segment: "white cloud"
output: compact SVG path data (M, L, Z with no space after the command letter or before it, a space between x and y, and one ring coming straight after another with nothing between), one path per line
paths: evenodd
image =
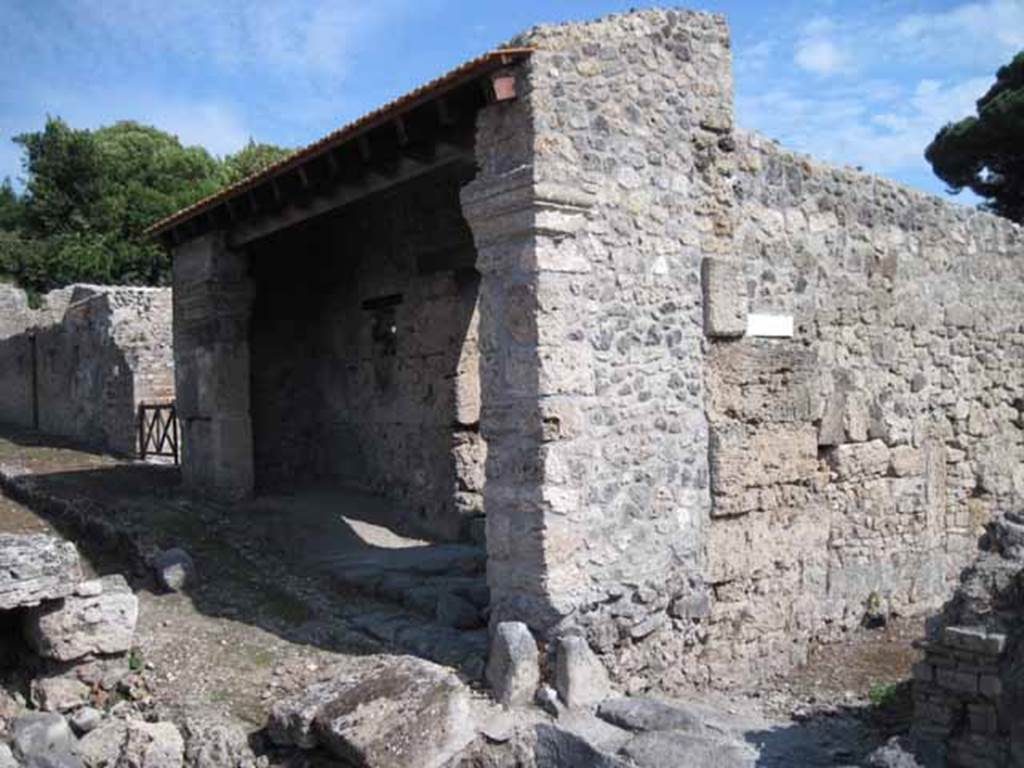
M196 104L162 104L152 110L147 110L140 119L177 136L183 145L200 145L216 155L225 155L236 151L243 146L253 134L246 126L241 116L227 105L209 102Z
M942 188L923 156L925 149L942 125L974 113L975 101L992 85L996 69L1024 46L1024 0L968 0L939 10L907 13L909 3L882 3L788 27L781 20L763 48L755 38L736 50L738 123L777 139L789 147L835 163L856 166L917 183L937 192ZM747 49L756 53L750 67L742 62ZM783 50L792 52L791 60L780 60Z
M961 58L979 54L979 46L984 46L985 56L995 50L1000 56L1017 52L1024 47L1024 2L1020 0L989 0L985 2L971 2L933 13L917 13L906 16L892 27L891 37L904 47L904 53L915 56L948 57Z
M922 152L942 125L972 112L974 100L989 86L989 78L969 78L958 82L944 82L931 79L920 80L910 91L883 89L876 91L887 96L882 100L874 101L863 97L859 87L831 91L821 97L801 96L791 89L783 88L740 100L741 122L779 140L784 144L832 162L860 166L878 173L893 174L925 168Z
M138 55L155 60L169 53L230 70L251 70L289 74L338 76L346 71L354 45L358 42L359 34L386 17L389 2L367 3L354 0L338 0L328 3L302 3L274 0L252 3L239 0L177 0L171 3L142 3L131 0L106 0L101 3L76 3L67 7L71 25L79 28L87 44L108 40L115 43L118 50L129 50Z
M802 33L795 46L794 61L800 69L822 76L834 75L848 70L850 66L848 55L834 38L835 26L831 20L820 18L811 21L804 26Z

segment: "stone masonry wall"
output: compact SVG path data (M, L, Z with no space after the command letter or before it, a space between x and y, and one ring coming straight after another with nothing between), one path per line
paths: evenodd
M355 204L322 222L254 245L250 250L254 297L251 329L252 397L256 482L259 491L329 486L361 489L389 499L392 515L383 522L412 535L450 540L468 536L471 519L481 514L485 447L479 433L479 391L476 302L479 277L474 268L475 250L458 204L458 187L472 171L451 166Z
M1024 442L1020 414L1024 369L1024 232L1011 223L855 171L824 167L751 134L738 134L735 177L736 252L709 288L712 294L739 283L747 312L792 315L795 336L783 339L713 338L707 360L713 506L708 543L708 577L714 597L703 661L716 681L727 682L758 672L781 671L805 657L808 639L832 640L864 620L886 615L925 616L948 598L959 571L972 559L982 527L997 511L1019 508L1024 491Z
M869 617L922 615L942 604L992 510L1019 501L1024 482L1019 418L1024 322L1022 234L1015 225L852 171L826 168L733 128L728 30L717 15L646 10L587 23L536 28L513 42L537 47L518 73L519 100L485 109L478 121L479 175L463 190L463 206L479 251L483 406L481 428L488 442L486 505L492 617L523 619L542 635L581 631L626 690L699 684L727 685L783 672L804 658L810 641L834 639ZM746 337L750 313L794 316L793 338Z
M717 170L719 140L732 126L728 36L721 16L653 10L578 24L536 28L513 42L537 48L519 73L519 100L486 109L478 121L477 150L481 172L463 192L463 207L476 239L481 274L481 342L484 365L482 429L488 442L486 505L492 617L524 619L539 633L583 632L622 680L639 687L674 665L689 622L675 630L676 615L702 610L703 542L708 515L707 427L703 402L700 266L702 257L728 247L730 218L707 200L729 200ZM637 644L656 634L663 638L637 652Z
M136 451L136 413L139 402L165 402L174 400L169 289L75 285L45 295L41 310L30 309L21 290L0 286L0 313L4 317L0 345L0 421L27 427L33 426L33 380L35 385L39 429L45 433L69 438L124 454Z

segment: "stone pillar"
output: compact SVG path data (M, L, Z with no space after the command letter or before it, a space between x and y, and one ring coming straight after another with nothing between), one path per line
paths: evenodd
M225 499L244 498L253 492L253 446L250 413L250 366L248 334L251 294L244 254L227 248L222 233L215 232L179 245L173 253L174 317L174 338L177 409L182 431L182 469L185 486L192 491L207 492Z
M481 407L480 428L488 446L485 491L489 585L492 593L492 621L521 620L543 633L573 608L573 595L585 575L577 570L572 552L580 547L583 532L575 528L573 512L580 502L568 469L579 417L575 396L594 394L588 345L583 338L567 338L568 318L576 309L568 299L567 278L588 268L573 247L559 247L578 228L591 202L584 193L536 182L533 174L532 119L528 100L490 106L478 116L477 145L480 173L462 192L463 213L474 234L481 285L479 294Z

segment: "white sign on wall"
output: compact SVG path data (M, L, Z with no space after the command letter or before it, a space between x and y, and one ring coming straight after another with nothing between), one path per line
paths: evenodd
M763 337L790 338L794 336L794 319L792 315L782 315L759 313L748 313L746 335L752 337Z

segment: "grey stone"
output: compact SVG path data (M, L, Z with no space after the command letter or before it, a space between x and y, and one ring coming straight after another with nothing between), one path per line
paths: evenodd
M12 752L11 748L6 743L0 743L0 768L19 768L19 765Z
M713 766L717 768L753 768L757 763L757 756L750 747L734 742L697 735L670 731L655 731L637 735L621 748L619 754L629 759L636 768L664 768L668 766Z
M128 726L127 721L119 719L108 719L82 737L79 743L78 752L87 768L110 768L117 765L127 736Z
M181 735L172 722L147 722L135 719L128 720L110 719L84 736L79 745L79 751L86 768L110 768L114 766L124 766L128 768L181 768L184 761L184 743Z
M507 706L525 706L532 702L540 681L539 656L536 642L528 627L520 622L500 622L495 627L486 669L486 678L493 690L496 699Z
M99 726L103 719L103 713L99 710L90 706L84 706L71 713L68 717L68 721L75 732L81 736L94 730Z
M741 262L726 261L718 258L706 257L701 261L701 271L704 313L704 333L710 337L739 337L744 335L747 325L747 298L745 281Z
M670 705L656 699L624 697L603 701L597 709L597 716L615 725L634 731L682 731L690 733L699 733L704 730L703 719L700 713L686 709L678 705Z
M558 639L556 662L555 686L561 699L570 707L586 707L598 704L610 695L610 684L607 671L599 659L590 648L585 639L575 635L568 635Z
M900 737L892 737L888 742L870 753L866 762L870 768L930 768L923 762L919 761L917 757L913 752L907 740Z
M19 607L36 606L42 601L58 599L72 594L81 578L81 568L78 554L74 545L55 536L44 534L0 534L0 610L8 610Z
M70 752L46 752L31 755L24 760L24 768L83 768L83 763L80 757L74 753Z
M161 551L154 556L151 564L158 583L165 590L178 592L183 590L194 577L195 569L193 559L184 549L176 547Z
M181 768L184 761L184 744L181 734L172 722L156 722L128 721L125 739L119 759L119 764L136 768Z
M989 633L984 628L978 627L946 626L943 631L943 642L948 646L990 655L1000 655L1006 646L1006 635L1002 633Z
M450 591L444 591L438 597L436 607L436 619L439 624L459 629L474 629L483 625L483 620L477 607L466 599Z
M46 753L65 754L73 752L76 746L76 739L64 717L55 713L43 713L29 712L16 717L11 725L12 748L15 754L23 759Z
M103 577L103 593L93 597L69 596L63 600L30 609L25 616L25 638L36 652L47 657L65 661L79 658L93 653L108 654L125 652L131 648L138 612L138 601L121 575Z
M103 581L100 579L92 579L80 583L75 587L74 594L80 597L94 597L103 593Z
M88 687L79 680L67 677L41 678L31 682L30 699L37 708L49 712L66 712L82 705L88 701L90 691Z
M599 751L579 735L554 725L542 724L535 727L536 739L534 758L536 762L536 768L628 768L629 763L622 758Z
M443 764L473 739L475 732L470 710L468 689L446 668L411 657L394 657L374 663L370 668L316 684L296 696L274 703L268 723L268 732L275 743L309 748L319 745L343 760L374 768L383 766L429 768Z
M256 759L250 746L245 730L235 722L206 715L192 714L186 718L183 728L186 763L192 768L241 768L253 765Z

